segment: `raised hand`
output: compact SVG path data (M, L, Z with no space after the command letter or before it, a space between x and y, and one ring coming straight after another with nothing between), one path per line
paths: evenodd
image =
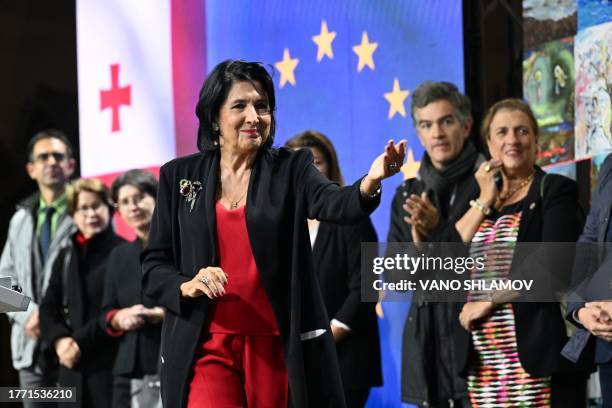
M494 177L497 172L501 170L503 164L501 160L493 159L489 161L483 162L475 174L475 178L480 188L480 194L479 201L486 206L491 207L494 205L499 193L497 186L496 186Z
M385 146L384 152L377 157L373 162L369 171L368 177L374 180L379 181L394 175L399 172L405 157L405 152L406 140L401 140L396 146L393 140L389 140Z

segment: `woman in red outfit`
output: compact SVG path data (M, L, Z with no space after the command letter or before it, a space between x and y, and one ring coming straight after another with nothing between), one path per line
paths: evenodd
M202 88L196 112L200 121L198 144L200 153L171 161L161 168L159 193L148 246L142 254L145 292L168 310L162 329L161 364L162 396L164 407L327 407L341 407L345 405L333 341L320 290L312 269L312 259L307 222L308 218L337 223L354 223L366 218L379 204L381 180L398 172L404 157L405 141L395 144L389 141L366 175L351 186L342 188L325 177L314 167L311 153L305 149L297 152L272 147L275 127L275 99L272 78L259 63L227 60L214 68Z

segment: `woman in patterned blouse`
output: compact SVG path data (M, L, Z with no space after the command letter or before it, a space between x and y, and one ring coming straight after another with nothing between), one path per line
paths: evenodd
M526 103L517 99L505 99L491 107L483 122L481 134L489 149L492 159L482 164L475 175L480 188L480 197L471 202L469 211L457 222L456 227L464 242L471 242L470 250L471 256L488 255L484 270L473 270L471 279L504 280L513 274L516 242L575 242L581 229L576 182L562 176L548 175L535 165L537 145L538 127L534 114ZM473 407L577 407L584 406L586 373L581 372L559 354L567 338L559 304L554 302L542 303L504 302L503 296L483 299L482 294L471 293L460 315L460 325L469 332L461 330L456 337L465 351L464 370Z

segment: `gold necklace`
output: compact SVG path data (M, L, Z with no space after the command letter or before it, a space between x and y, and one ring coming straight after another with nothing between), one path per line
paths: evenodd
M243 198L245 194L243 194L238 200L234 201L233 201L228 198L228 200L230 203L230 210L233 210L238 208L239 206L239 204Z
M504 202L510 198L517 192L530 183L534 176L534 173L533 173L520 183L515 188L509 189L507 193L504 195L500 195L499 198L500 202Z
M224 194L221 179L219 179L219 183L221 188L221 197L224 198L228 201L230 205L229 209L232 210L238 209L242 200L246 195L248 191L248 186L249 182L247 178L246 186L244 186L244 182L239 183L240 187L242 187L243 191L239 198L235 200L230 199L227 194Z
M237 200L234 200L230 199L226 194L225 197L228 202L229 200L230 206L230 210L233 210L238 208L240 203L245 196L248 190L248 188L247 186L247 190L245 190Z

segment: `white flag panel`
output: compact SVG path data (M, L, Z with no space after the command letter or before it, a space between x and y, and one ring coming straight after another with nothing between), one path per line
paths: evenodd
M173 104L170 0L77 0L77 43L81 174L85 177L93 176L140 167L158 166L175 157L174 110Z

